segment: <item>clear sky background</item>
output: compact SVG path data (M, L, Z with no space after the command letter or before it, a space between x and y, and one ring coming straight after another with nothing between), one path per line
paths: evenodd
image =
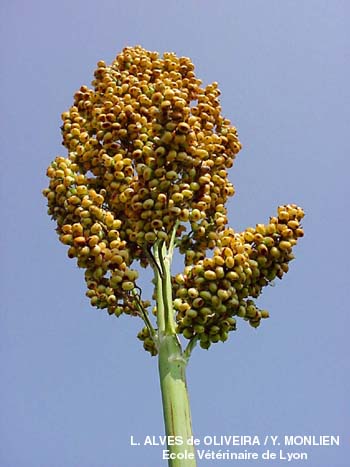
M70 108L74 92L83 84L90 84L98 59L110 63L124 46L140 44L148 50L169 51L191 57L203 82L219 81L223 113L237 126L243 146L230 176L238 194L228 202L230 223L237 230L268 220L279 204L295 202L305 208L305 236L296 249L296 258L285 278L265 290L258 303L272 315L256 331L240 319L238 331L224 344L215 345L207 352L196 348L187 371L195 435L202 437L206 435L341 435L341 447L293 448L310 453L308 460L297 464L309 467L346 467L350 455L349 398L349 167L349 77L349 31L350 3L345 0L259 0L88 1L3 0L0 6L1 28L1 123L1 212L0 467L155 467L167 464L160 459L161 447L130 447L130 435L141 441L145 436L164 434L156 359L149 356L135 337L142 323L127 316L117 319L89 306L82 272L66 255L66 247L59 243L40 191L47 186L46 167L57 154L66 155L59 130L61 112ZM239 466L283 465L282 461L240 461ZM199 465L237 465L226 461L203 461ZM150 288L145 278L143 288Z

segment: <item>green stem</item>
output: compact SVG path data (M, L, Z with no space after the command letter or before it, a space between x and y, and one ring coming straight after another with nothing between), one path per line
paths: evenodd
M169 467L196 467L195 452L193 444L188 444L192 437L192 428L190 408L185 372L187 360L183 357L181 347L176 335L164 335L160 338L159 353L159 369L165 427L166 434L168 438ZM179 439L182 444L178 445L170 443L172 439L175 440ZM171 437L180 437L178 438L169 438Z
M172 302L171 265L174 242L174 234L169 247L169 250L164 243L155 247L154 256L161 268L154 268L156 280L157 315L158 331L159 369L165 427L168 442L167 444L169 459L168 463L169 467L196 467L194 446L189 442L192 438L192 428L189 399L186 381L186 368L189 354L184 355L176 331ZM174 439L182 442L173 444Z

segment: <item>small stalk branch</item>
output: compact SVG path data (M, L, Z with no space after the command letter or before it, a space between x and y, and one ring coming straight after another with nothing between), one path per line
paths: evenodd
M136 306L140 314L140 315L148 329L152 338L154 338L156 334L155 330L149 318L148 314L147 309L144 308L140 299L140 295L138 293L136 287L132 292L135 300Z
M159 248L159 256L162 270L163 274L161 278L162 284L162 294L164 309L165 333L171 335L176 333L175 328L174 314L173 310L172 301L172 295L171 272L171 263L172 257L166 247L164 242Z

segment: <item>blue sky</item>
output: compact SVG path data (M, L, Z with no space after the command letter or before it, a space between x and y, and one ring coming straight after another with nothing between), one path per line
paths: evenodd
M256 330L242 322L227 343L213 346L208 352L196 348L187 370L194 430L197 437L228 435L340 435L341 447L295 448L308 453L307 467L346 467L350 454L349 403L349 288L347 236L349 232L349 23L350 5L344 0L275 1L179 0L175 2L149 1L66 1L57 2L5 0L0 5L2 71L0 77L1 107L1 234L0 447L1 467L150 467L161 465L161 447L130 447L130 434L141 440L146 436L164 434L156 360L144 352L136 336L141 323L128 317L117 319L90 307L86 296L82 271L66 255L66 248L59 243L40 191L47 185L46 167L57 154L66 155L60 139L60 114L71 106L73 93L83 84L90 84L98 59L110 62L124 46L140 44L148 50L171 51L191 57L203 82L219 81L223 113L237 126L243 147L230 174L237 193L228 203L230 224L237 230L266 221L280 203L297 203L305 208L305 237L300 241L289 273L274 287L268 287L258 301L272 316ZM277 465L272 461L244 461L244 465ZM202 461L202 465L220 465L225 461ZM149 276L141 282L147 291Z

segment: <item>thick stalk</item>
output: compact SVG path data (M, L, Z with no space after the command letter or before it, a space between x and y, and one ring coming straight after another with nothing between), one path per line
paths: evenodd
M185 374L186 362L182 354L181 348L176 335L164 335L161 339L159 349L159 369L165 427L168 443L167 443L169 459L168 464L171 467L195 467L196 465L194 445L189 443L192 438L192 429L190 408Z
M176 334L172 302L171 267L172 251L172 244L167 251L165 244L159 246L155 256L160 264L160 271L156 270L157 298L157 313L159 345L159 369L165 427L167 438L168 467L196 467L194 446L190 441L192 437L192 428L190 408L185 372L187 363L187 359L183 353L180 342Z

